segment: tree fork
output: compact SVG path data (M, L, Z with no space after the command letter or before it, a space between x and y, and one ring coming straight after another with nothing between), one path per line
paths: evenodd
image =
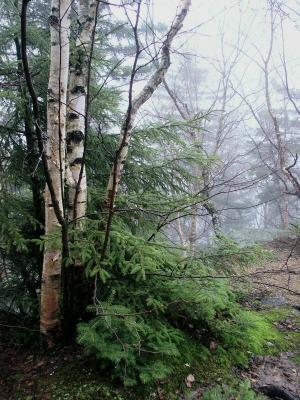
M121 128L119 148L116 151L115 159L110 174L105 196L104 205L108 210L108 219L105 228L104 243L102 247L101 258L105 258L114 211L114 206L123 172L125 162L126 162L133 126L137 114L142 105L149 100L155 91L163 81L166 73L171 64L170 57L170 49L174 39L182 27L183 22L187 14L192 0L180 0L177 14L167 34L162 46L161 53L161 59L157 69L137 96L133 99L133 88L135 76L138 69L137 65L139 56L141 51L138 36L138 26L141 1L138 2L137 15L135 25L132 26L136 45L136 53L132 69L129 88L128 105L127 111Z

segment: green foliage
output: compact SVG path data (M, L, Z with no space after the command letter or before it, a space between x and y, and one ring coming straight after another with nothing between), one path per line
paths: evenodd
M270 353L276 353L288 351L292 351L294 354L296 360L299 364L300 350L300 317L299 312L290 306L280 306L282 307L271 308L267 307L262 311L260 313L264 319L274 326L279 327L280 332L277 336L277 339L272 341L273 346L269 350ZM284 326L287 324L292 325L292 329L285 330ZM283 323L283 328L281 325Z
M96 303L89 309L97 315L90 322L78 324L78 340L85 348L88 354L93 354L103 362L114 367L113 373L123 380L126 385L132 385L138 382L150 383L168 376L178 364L192 363L194 359L205 360L210 354L209 347L211 342L216 342L217 346L213 356L218 358L220 362L227 366L233 363L246 364L249 354L263 352L266 341L276 339L273 327L254 313L241 310L235 301L235 297L226 279L215 278L217 272L214 268L212 259L219 259L220 251L225 261L230 258L233 252L237 256L237 245L228 241L219 248L215 248L215 257L210 249L207 255L202 251L196 261L183 259L178 250L167 243L150 242L133 234L122 224L115 224L112 229L108 258L103 262L92 255L98 252L88 250L94 242L89 240L83 241L84 245L75 257L82 255L88 267L89 274L99 276ZM238 265L244 266L254 258L254 249L241 248ZM190 355L183 350L190 346L195 349Z
M282 338L282 334L269 322L262 316L252 311L244 310L240 310L233 319L233 324L228 323L226 320L216 322L216 330L221 332L224 345L217 350L217 352L222 358L225 349L228 358L223 357L225 362L229 361L242 365L246 365L248 360L249 354L265 354L269 352L267 342L272 342L273 345L281 343Z
M133 310L120 306L111 306L101 303L103 314L88 324L83 324L79 325L79 342L85 345L88 351L95 352L100 359L112 362L118 370L125 384L129 386L136 383L137 376L142 383L149 383L165 377L172 371L171 359L179 356L179 345L184 339L184 335L177 329L166 323L150 317L146 320L145 318L138 318L131 314Z
M1 265L0 296L1 312L10 314L9 321L15 323L15 319L24 323L27 320L36 320L38 313L38 306L36 288L39 288L39 274L41 266L40 252L33 239L41 228L39 222L32 216L31 199L24 195L22 201L17 194L10 194L3 191L0 195L1 208L0 211L0 249ZM19 337L24 335L20 335L16 332Z
M191 187L196 184L201 187L201 176L193 173L194 167L209 169L218 159L202 151L201 143L191 143L190 130L199 136L204 130L205 116L196 114L190 121L182 122L170 117L161 122L146 121L134 129L128 156L116 204L115 216L111 227L106 257L101 256L107 212L103 207L103 198L108 178L114 159L123 115L120 104L125 97L120 89L130 73L127 61L123 64L122 58L132 57L134 46L131 28L103 16L97 29L90 90L89 128L87 134L86 164L89 186L89 213L95 219L87 219L84 231L70 228L70 254L66 264L69 269L78 261L85 265L87 278L96 281L95 302L88 310L91 318L78 326L78 342L84 346L86 353L97 356L103 368L111 367L114 375L130 386L140 383L149 384L178 372L181 379L185 373L184 364L203 366L207 360L218 360L219 365L246 364L249 354L265 351L265 342L279 340L271 324L252 312L241 310L226 277L267 256L258 246L241 246L227 237L219 237L210 249L198 250L195 259L182 256L182 248L166 239L160 230L182 213L188 217L193 211L192 204L202 205L206 198L200 191L195 195ZM56 232L50 237L43 237L42 201L40 210L34 210L32 195L34 191L33 178L37 178L39 193L44 191L44 180L33 126L32 109L20 70L20 62L15 54L19 30L19 10L12 3L5 1L0 39L2 82L2 111L0 131L1 149L0 237L1 273L1 309L32 323L38 318L38 290L41 283L42 250L44 246L59 246L61 232ZM32 0L29 5L27 38L30 69L40 106L42 131L46 131L46 102L49 50L48 3ZM96 383L92 385L76 385L69 394L58 389L53 399L69 399L110 398L121 400L119 395ZM138 79L149 73L150 66L139 70ZM76 21L72 26L72 40L78 27ZM115 80L111 86L106 83L109 78ZM34 141L31 149L28 139Z
M235 242L235 240L228 236L223 235L219 235L219 237L215 239L215 246L212 247L210 252L204 251L203 258L205 255L209 258L209 262L213 267L213 268L225 274L229 273L234 273L240 270L244 270L249 265L259 265L264 262L273 258L273 254L265 249L261 246L256 244L247 245Z
M260 400L265 399L265 397L257 394L251 389L250 383L248 380L241 382L235 387L230 387L225 385L221 386L217 386L209 390L203 395L202 400L229 400L233 399L238 400Z

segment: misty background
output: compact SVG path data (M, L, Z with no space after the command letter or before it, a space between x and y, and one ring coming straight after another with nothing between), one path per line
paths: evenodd
M170 116L176 119L189 119L202 115L201 128L194 138L205 154L213 160L205 179L199 175L198 188L207 188L207 197L219 220L222 232L240 240L268 240L285 234L293 225L298 223L299 201L295 183L299 174L297 155L299 148L299 110L297 105L300 94L298 88L300 59L299 5L297 1L285 1L271 2L259 0L241 1L220 0L212 4L206 1L194 0L183 30L176 40L172 54L172 64L164 85L156 92L147 106L141 111L140 121L151 120L161 121ZM192 239L197 243L207 243L215 232L210 212L202 206L195 206L195 215L181 218L166 229L165 234L176 243L180 241L184 245ZM159 27L163 31L171 22L176 10L176 2L155 0L144 12L143 18L147 26ZM187 132L182 135L193 144L193 140ZM123 9L115 11L121 20ZM135 85L136 92L141 87L138 81ZM277 122L278 133L274 124L274 116ZM293 178L286 173L285 168L292 174ZM196 191L195 184L191 191Z

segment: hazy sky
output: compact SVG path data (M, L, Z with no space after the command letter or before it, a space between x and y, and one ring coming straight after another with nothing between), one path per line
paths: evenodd
M263 94L264 84L262 71L257 63L261 63L260 54L265 57L269 48L270 38L270 14L267 8L268 4L267 0L192 0L192 5L180 33L174 42L172 48L176 50L172 55L171 60L172 64L167 75L167 80L178 79L178 65L191 61L196 68L206 71L201 93L215 93L221 76L217 71L223 57L229 65L235 57L237 47L240 51L238 58L230 79L234 87L246 96L250 96L251 102L257 110L265 107L265 100ZM282 21L285 41L285 52L287 63L289 84L290 88L299 88L300 76L300 22L300 17L292 10L294 9L298 12L296 0L281 0L288 15L284 17ZM277 15L275 23L274 45L270 65L270 78L271 88L275 88L274 84L280 84L283 76L282 63L282 50L281 19ZM153 18L154 24L163 23L168 27L174 18L179 0L150 0L150 12ZM123 10L119 8L114 10L118 17L124 18ZM147 10L144 2L142 17L146 18ZM276 106L276 95L274 91L272 100ZM142 83L136 83L135 88L137 92ZM180 77L181 81L185 79L184 75ZM133 12L132 18L136 17ZM155 94L154 99L159 95Z
M183 51L189 51L200 57L211 60L220 59L220 42L221 32L224 31L224 45L225 55L229 56L237 42L240 29L240 45L244 55L240 60L238 72L242 74L247 67L250 79L258 79L258 74L255 66L251 59L258 59L258 49L265 55L267 50L270 36L270 24L266 6L266 0L217 0L213 1L201 0L192 0L192 5L189 13L184 23L183 31L193 30L191 34L182 35L180 41L184 41ZM300 19L291 9L298 10L294 0L287 0L285 9L291 18L284 18L283 22L286 54L291 82L295 85L300 81L300 23L296 27L297 17ZM165 22L168 26L176 14L177 0L153 0L153 9L154 21ZM281 40L276 40L274 47L273 58L275 66L280 67ZM278 39L280 31L280 19L278 18L276 28ZM201 64L201 59L199 59L199 67ZM207 64L202 60L203 66Z

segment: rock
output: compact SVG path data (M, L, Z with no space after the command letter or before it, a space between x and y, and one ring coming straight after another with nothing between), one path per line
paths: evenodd
M264 394L273 399L292 400L300 400L300 398L297 394L290 391L282 387L280 387L276 385L267 385L259 388L260 391Z
M273 307L278 307L283 305L286 304L286 300L282 297L265 297L261 299L261 304L266 305L275 306Z

